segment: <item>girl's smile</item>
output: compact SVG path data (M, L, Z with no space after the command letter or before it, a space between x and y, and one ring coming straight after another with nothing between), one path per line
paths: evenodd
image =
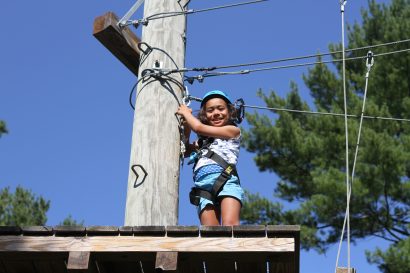
M205 109L206 117L209 123L209 125L219 127L223 126L228 124L229 120L229 113L228 108L226 103L223 99L219 98L215 98L211 99L206 102Z

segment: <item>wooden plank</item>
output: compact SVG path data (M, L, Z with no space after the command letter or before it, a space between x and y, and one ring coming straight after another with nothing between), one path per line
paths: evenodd
M298 225L267 225L266 229L267 233L267 236L271 238L274 237L279 237L283 238L284 237L294 237L299 234L300 234L300 226Z
M21 228L17 226L0 226L0 235L20 235L22 232Z
M140 56L140 51L138 47L140 40L128 27L120 28L118 26L118 17L112 12L108 12L105 14L96 18L95 17L93 28L93 35L119 60L136 76L138 77L139 62Z
M294 268L293 270L298 273L300 270L300 226L298 225L268 225L267 228L267 236L270 238L294 238L295 240L295 247L294 254L295 252L293 264ZM280 267L287 267L285 266L279 265L278 271L282 270Z
M53 234L53 228L49 226L24 226L26 227L22 227L22 231L23 235L28 236L49 236Z
M87 270L89 268L90 258L90 252L82 251L70 251L68 259L67 268L69 272L73 271L74 272Z
M336 273L356 273L356 269L355 268L339 267L336 269Z
M139 236L161 236L161 237L166 235L166 230L165 226L134 226L133 229L133 234Z
M119 227L119 232L121 236L132 236L133 234L133 227L131 226L123 226Z
M187 238L181 237L141 237L117 236L61 237L57 236L53 237L17 236L0 236L0 252L5 251L32 251L37 252L44 251L48 252L57 251L77 251L110 252L134 251L145 252L171 251L186 252L210 252L214 251L225 252L294 252L295 246L295 242L294 238L268 238L264 237L258 238L239 238L211 237L207 238L203 237L191 237Z
M167 236L172 237L195 237L199 236L199 230L198 226L167 226L166 230L167 234Z
M53 228L54 234L57 236L85 236L86 234L86 229L85 227L75 226L57 226Z
M266 235L266 227L263 225L241 225L237 226L233 226L233 236L236 237L265 237Z
M203 237L232 237L232 226L201 226L200 229L200 236Z
M87 236L112 236L119 235L119 231L118 227L112 226L89 226L91 227L87 227L86 230Z
M178 257L178 252L172 251L168 251L170 252L157 252L156 257L155 265L155 269L156 271L160 270L160 272L175 272L177 271Z

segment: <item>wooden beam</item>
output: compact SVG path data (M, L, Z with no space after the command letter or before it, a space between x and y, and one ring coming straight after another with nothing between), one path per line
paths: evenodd
M126 203L125 220L125 225L133 226L150 225L176 225L178 221L178 211L181 138L178 119L176 118L175 113L182 99L184 77L182 73L172 73L160 81L148 76L145 81L140 81L137 87L134 116ZM152 48L157 48L149 54L145 54L140 66L141 71L155 67L170 69L183 68L185 64L185 35L186 16L175 16L150 21L148 25L142 28L142 41ZM144 17L164 12L180 12L182 7L190 1L187 0L173 1L167 0L144 0Z
M177 270L178 252L172 251L170 252L157 252L156 257L155 267L156 271L163 272L177 272Z
M336 273L356 273L356 269L354 268L350 268L350 271L349 268L345 267L339 267L336 269Z
M166 251L189 252L226 252L230 253L235 252L289 252L293 253L295 249L295 242L294 238L235 238L219 237L215 238L209 237L205 238L201 237L192 237L188 238L176 237L165 237L161 238L148 236L144 237L116 236L64 237L8 236L0 236L0 253L14 251L18 252L23 251L33 252L50 251L58 252L63 251L78 251L101 252L107 251L114 252L153 252Z
M80 251L71 251L69 254L67 266L67 270L71 271L69 272L74 272L78 271L87 270L89 266L90 258L90 252Z
M95 17L93 28L93 35L115 56L136 76L138 76L138 72L140 55L140 51L138 47L140 40L128 27L120 28L118 26L118 17L112 12L108 12L105 14L96 18Z

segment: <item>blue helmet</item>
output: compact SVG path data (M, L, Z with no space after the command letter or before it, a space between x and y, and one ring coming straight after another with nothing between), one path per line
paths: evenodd
M224 100L227 104L232 104L232 103L228 95L222 91L218 90L212 90L214 91L210 91L205 94L201 102L201 107L209 100L213 98L220 98Z

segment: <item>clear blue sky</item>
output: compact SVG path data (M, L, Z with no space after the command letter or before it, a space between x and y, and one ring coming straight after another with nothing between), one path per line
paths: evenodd
M18 184L51 201L47 225L56 225L70 214L77 220L84 220L86 225L123 225L126 193L133 113L128 104L129 91L137 79L91 35L94 17L113 10L121 18L133 4L133 0L121 1L108 0L68 1L43 0L39 1L2 1L1 8L2 41L0 45L0 119L7 122L9 133L0 139L0 187L9 186L14 189ZM198 67L233 64L297 56L327 51L328 44L341 41L341 21L339 0L283 1L270 1L265 3L206 13L190 15L188 21L186 67ZM264 105L256 96L256 91L260 88L266 91L273 89L283 96L288 92L291 79L298 83L301 94L309 101L309 93L301 79L307 68L299 68L257 73L251 75L210 78L201 84L197 83L189 87L192 95L201 96L207 91L214 89L226 90L234 98L242 97L247 104ZM253 155L242 150L239 168L243 187L273 200L273 187L278 178L270 173L259 173L253 161ZM301 252L301 272L329 273L334 270L337 246L333 246L325 257L313 252ZM185 166L181 171L179 225L198 225L195 209L189 204L187 195L192 182L190 166ZM386 247L382 241L367 238L352 249L352 264L360 272L378 272L377 267L366 264L364 249L372 249L378 245ZM367 6L367 1L347 1L346 10L346 22L360 21L360 9ZM237 2L233 0L209 0L205 1L193 0L189 7L196 9ZM341 265L346 266L346 260L342 255ZM140 11L133 19L142 17ZM194 109L199 107L193 102Z

